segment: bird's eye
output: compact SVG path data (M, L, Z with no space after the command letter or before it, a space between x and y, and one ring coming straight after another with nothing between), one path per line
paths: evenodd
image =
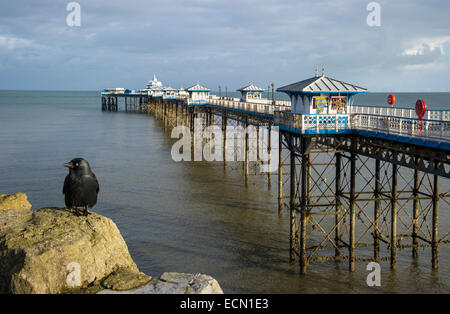
M74 165L77 167L80 165L77 163Z

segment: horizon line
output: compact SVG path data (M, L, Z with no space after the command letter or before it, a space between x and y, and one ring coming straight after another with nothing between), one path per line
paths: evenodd
M0 87L0 91L7 91L28 92L101 92L102 89L95 90L75 89L70 90L68 89L55 89L51 90L47 89L1 89ZM396 91L368 91L369 95L371 93L413 93L417 94L424 93L450 93L450 91ZM236 90L228 90L229 94L231 92L239 92ZM212 90L211 93L219 93L218 89L217 91ZM282 94L284 93L275 91L275 93ZM268 91L264 91L265 94ZM224 93L222 90L222 94Z

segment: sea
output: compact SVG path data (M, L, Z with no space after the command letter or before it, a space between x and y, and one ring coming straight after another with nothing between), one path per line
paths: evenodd
M397 271L391 271L388 262L381 262L381 287L369 287L366 282L368 272L365 263L357 263L355 272L350 273L346 262L314 262L308 267L306 275L300 276L298 262L289 264L289 211L278 214L276 182L269 190L265 177L251 177L246 188L240 167L224 169L222 164L203 162L174 162L171 157L171 147L176 140L170 137L170 130L164 130L162 122L151 115L120 112L116 113L102 112L100 93L96 91L2 91L0 93L0 193L26 192L34 210L43 207L65 207L62 188L67 171L63 164L76 157L82 157L88 160L100 183L100 193L94 211L110 218L116 223L127 244L132 257L140 270L152 276L158 276L164 272L204 273L215 277L226 293L450 293L450 244L440 245L439 269L432 272L430 248L419 249L419 259L412 260L410 249L399 251ZM450 109L450 93L396 93L397 106L413 108L417 99L425 99L428 109ZM369 105L386 105L388 93L369 93L357 97L354 104ZM440 205L440 236L450 230L450 215L448 206ZM441 191L450 189L450 180L441 178ZM283 98L277 93L274 98Z

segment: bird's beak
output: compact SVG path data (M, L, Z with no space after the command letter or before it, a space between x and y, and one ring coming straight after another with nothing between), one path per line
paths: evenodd
M65 162L64 166L72 169L74 167L72 163L70 162L66 163Z

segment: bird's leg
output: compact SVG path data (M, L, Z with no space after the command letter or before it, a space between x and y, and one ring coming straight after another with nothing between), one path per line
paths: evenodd
M79 216L78 209L77 207L73 207L71 208L74 212L74 215L77 216Z
M88 212L87 207L86 205L84 208L84 216L88 216Z

